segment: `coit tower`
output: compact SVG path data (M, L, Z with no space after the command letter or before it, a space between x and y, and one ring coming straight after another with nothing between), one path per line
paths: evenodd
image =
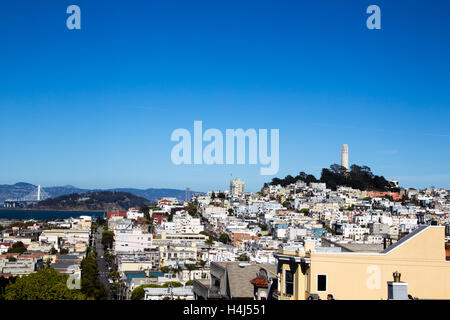
M343 144L342 146L341 153L341 166L346 168L348 171L349 166L348 165L348 146L347 144Z

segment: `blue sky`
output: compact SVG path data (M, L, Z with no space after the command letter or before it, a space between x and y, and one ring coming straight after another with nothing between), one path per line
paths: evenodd
M170 159L170 152L175 143L170 141L171 132L179 127L193 130L193 120L202 120L204 128L217 128L225 132L225 128L278 128L280 132L280 176L306 171L319 176L321 168L340 162L340 148L343 143L349 144L349 162L371 167L373 172L399 181L402 186L422 187L433 186L450 188L450 26L448 22L449 1L193 1L83 1L29 1L2 1L0 8L0 183L29 182L45 186L70 184L85 188L110 187L151 187L190 188L194 190L227 189L231 174L246 181L247 190L256 191L273 177L259 175L259 165L207 166L175 166ZM66 29L66 7L72 4L81 6L82 29L74 31ZM381 7L381 30L367 30L365 9L373 3Z

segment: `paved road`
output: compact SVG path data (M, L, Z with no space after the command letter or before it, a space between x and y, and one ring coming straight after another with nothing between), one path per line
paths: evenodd
M105 259L104 257L104 253L103 246L101 243L101 235L103 231L103 227L98 227L98 228L94 236L95 242L95 246L97 253L97 261L99 273L99 280L102 282L108 294L107 300L111 300L110 283L109 285L108 279L109 273L108 264Z

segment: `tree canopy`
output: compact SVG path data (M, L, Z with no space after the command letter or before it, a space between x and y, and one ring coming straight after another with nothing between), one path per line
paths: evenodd
M98 268L96 258L94 253L90 250L88 253L87 257L82 260L81 265L82 274L81 275L81 282L82 292L87 296L94 299L99 300L105 299L107 294L103 284L99 281L98 276Z
M219 241L225 244L228 244L230 241L230 237L227 235L229 234L223 233L221 235L220 233L219 240Z
M17 243L16 241L8 251L8 253L18 253L22 254L23 253L27 250L23 243L24 242L18 241Z
M104 247L108 248L112 248L112 247L114 240L114 232L107 230L106 230L102 232L102 237L101 242Z
M323 168L321 172L321 176L319 180L314 177L315 176L301 171L296 177L289 175L283 179L277 178L273 178L271 182L264 185L264 187L268 187L270 185L277 185L286 186L297 182L298 181L302 181L306 183L317 182L321 182L326 183L327 187L333 190L336 190L337 186L346 186L361 190L378 190L383 191L388 190L392 190L390 183L382 176L378 176L373 174L368 166L364 166L352 165L349 171L344 167L337 164L333 164L328 168Z
M34 273L17 279L14 283L10 284L6 287L4 296L5 300L85 300L86 296L79 290L68 288L66 283L69 275L60 274L54 268L45 268Z

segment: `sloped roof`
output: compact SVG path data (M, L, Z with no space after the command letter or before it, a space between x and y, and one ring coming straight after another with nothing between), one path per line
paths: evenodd
M276 265L266 264L251 264L241 267L241 262L231 262L226 264L226 273L230 294L230 299L245 298L253 298L254 294L254 289L252 284L250 281L256 277L260 269L264 267L276 273Z
M393 250L404 243L410 239L423 231L429 227L430 226L425 225L424 226L420 226L412 232L407 235L403 237L393 244L385 249L380 253L387 253Z

